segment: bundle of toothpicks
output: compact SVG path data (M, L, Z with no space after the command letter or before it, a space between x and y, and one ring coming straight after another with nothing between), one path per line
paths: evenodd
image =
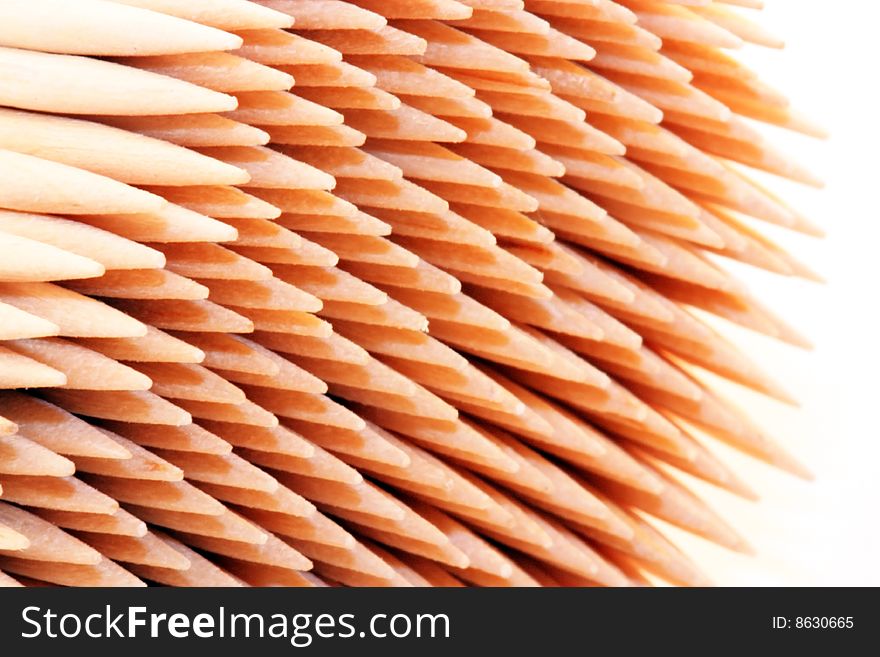
M810 475L752 416L709 385L715 376L786 402L785 389L722 334L725 321L806 348L807 341L726 270L732 260L784 276L819 279L811 269L761 233L763 223L817 236L821 229L749 177L751 169L816 186L815 176L767 143L759 122L820 137L822 133L733 55L739 47L781 47L761 25L758 0L2 0L0 15L0 585L141 586L467 586L702 585L713 581L662 529L670 524L735 551L749 551L749 543L692 490L695 478L749 499L756 494L715 452L719 441L795 475Z

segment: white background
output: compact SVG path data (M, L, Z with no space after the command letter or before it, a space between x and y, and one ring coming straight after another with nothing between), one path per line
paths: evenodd
M735 268L763 300L815 342L816 349L808 354L741 330L726 332L801 401L802 408L794 409L742 392L740 402L748 404L765 428L812 469L817 479L805 483L725 450L720 450L762 497L759 504L745 502L706 487L699 488L759 552L757 558L735 555L677 532L687 551L721 585L880 585L880 350L878 292L880 285L880 215L878 211L880 136L880 36L880 4L867 0L767 0L764 11L738 10L786 40L784 51L748 46L734 54L759 72L765 81L787 93L795 107L831 132L830 140L822 142L772 129L764 132L776 145L825 179L826 189L818 191L768 177L761 180L828 231L824 241L769 229L765 231L829 280L824 286L763 273L750 268Z

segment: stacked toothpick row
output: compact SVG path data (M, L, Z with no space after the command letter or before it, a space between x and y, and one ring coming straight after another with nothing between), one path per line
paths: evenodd
M786 392L690 308L803 347L807 342L724 269L725 258L788 276L817 276L758 231L761 221L819 235L813 223L748 178L748 167L814 185L811 174L767 145L749 119L812 134L820 133L730 53L742 44L781 45L758 26L753 0L258 0L6 0L0 11L0 389L0 583L83 585L629 585L654 581L702 585L708 578L651 523L656 517L736 551L747 543L680 481L683 472L750 499L754 494L712 451L718 440L797 475L807 473L747 416L702 382L707 371L786 402Z

